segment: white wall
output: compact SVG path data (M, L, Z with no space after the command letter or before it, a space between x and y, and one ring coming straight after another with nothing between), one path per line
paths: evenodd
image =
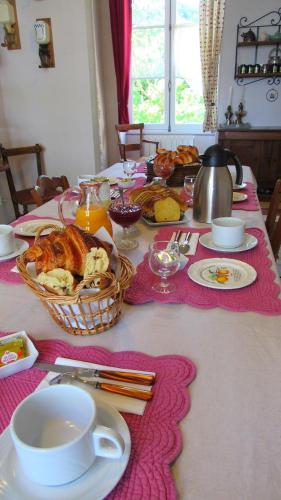
M262 16L268 12L279 9L281 5L279 0L269 0L265 2L262 0L226 0L225 18L220 71L219 100L219 123L225 122L224 114L228 104L230 87L233 83L233 106L236 110L241 99L243 87L238 86L234 79L235 50L236 42L236 30L241 17L246 16L250 22ZM267 79L259 82L244 86L245 98L245 102L247 114L243 121L248 122L253 126L281 126L281 84L268 86ZM277 101L273 102L266 101L266 92L271 88L275 88L279 94ZM273 48L269 46L262 49L260 62L267 62L269 52ZM240 49L241 58L253 57L253 53L248 49ZM261 24L270 24L271 17L269 17ZM248 64L252 62L249 58ZM241 64L244 62L248 62L241 60ZM262 31L266 31L265 27Z
M0 48L0 141L7 147L30 145L37 142L44 146L44 159L48 175L65 174L71 182L75 182L78 173L95 172L94 132L92 125L93 114L91 96L91 69L88 46L90 42L89 30L91 26L89 12L90 0L17 0L17 10L21 41L21 50L7 51L9 50ZM34 39L33 24L40 17L51 17L56 68L39 69L38 47ZM0 194L4 200L8 198L5 176L2 172L0 176ZM4 212L0 210L0 217L7 218L11 212L9 203Z

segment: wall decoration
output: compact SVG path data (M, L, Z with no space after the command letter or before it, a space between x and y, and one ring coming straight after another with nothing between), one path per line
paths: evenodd
M4 42L0 44L2 47L6 47L8 50L12 50L21 49L19 30L17 16L16 4L16 0L3 0L0 4L0 22L3 26L5 34Z
M52 38L52 34L51 19L49 18L43 18L41 19L36 19L36 23L34 25L36 40L39 46L39 56L41 64L40 63L39 68L50 68L55 67L54 51Z
M268 85L279 85L281 80L281 52L280 48L281 38L281 6L278 10L269 12L254 20L249 21L247 17L242 17L237 26L235 63L235 73L234 78L236 79L237 85L242 86L248 85L263 80L267 80ZM264 52L267 47L271 51L268 53Z
M278 91L276 89L272 88L267 91L266 96L267 101L271 102L275 102L278 98Z

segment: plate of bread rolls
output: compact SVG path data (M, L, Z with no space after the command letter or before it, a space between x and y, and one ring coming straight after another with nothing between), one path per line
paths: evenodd
M179 195L172 189L158 184L154 184L148 185L133 190L129 196L131 202L140 204L142 208L142 219L149 225L181 224L185 222L185 212L188 207L187 203L181 199Z

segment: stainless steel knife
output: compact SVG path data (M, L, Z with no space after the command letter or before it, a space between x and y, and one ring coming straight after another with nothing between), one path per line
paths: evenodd
M97 377L124 382L139 384L144 385L152 385L155 381L155 375L147 375L142 373L138 373L126 372L115 370L100 370L96 369L84 368L66 365L53 364L49 363L37 362L33 365L43 371L49 371L59 373L73 373L80 377L84 377L88 378L93 377Z

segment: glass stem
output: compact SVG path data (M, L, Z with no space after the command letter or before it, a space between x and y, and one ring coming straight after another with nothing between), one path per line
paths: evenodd
M129 234L129 228L127 227L123 227L123 239L126 240L130 239Z
M161 276L160 285L163 288L167 288L168 286L168 278L165 276Z

